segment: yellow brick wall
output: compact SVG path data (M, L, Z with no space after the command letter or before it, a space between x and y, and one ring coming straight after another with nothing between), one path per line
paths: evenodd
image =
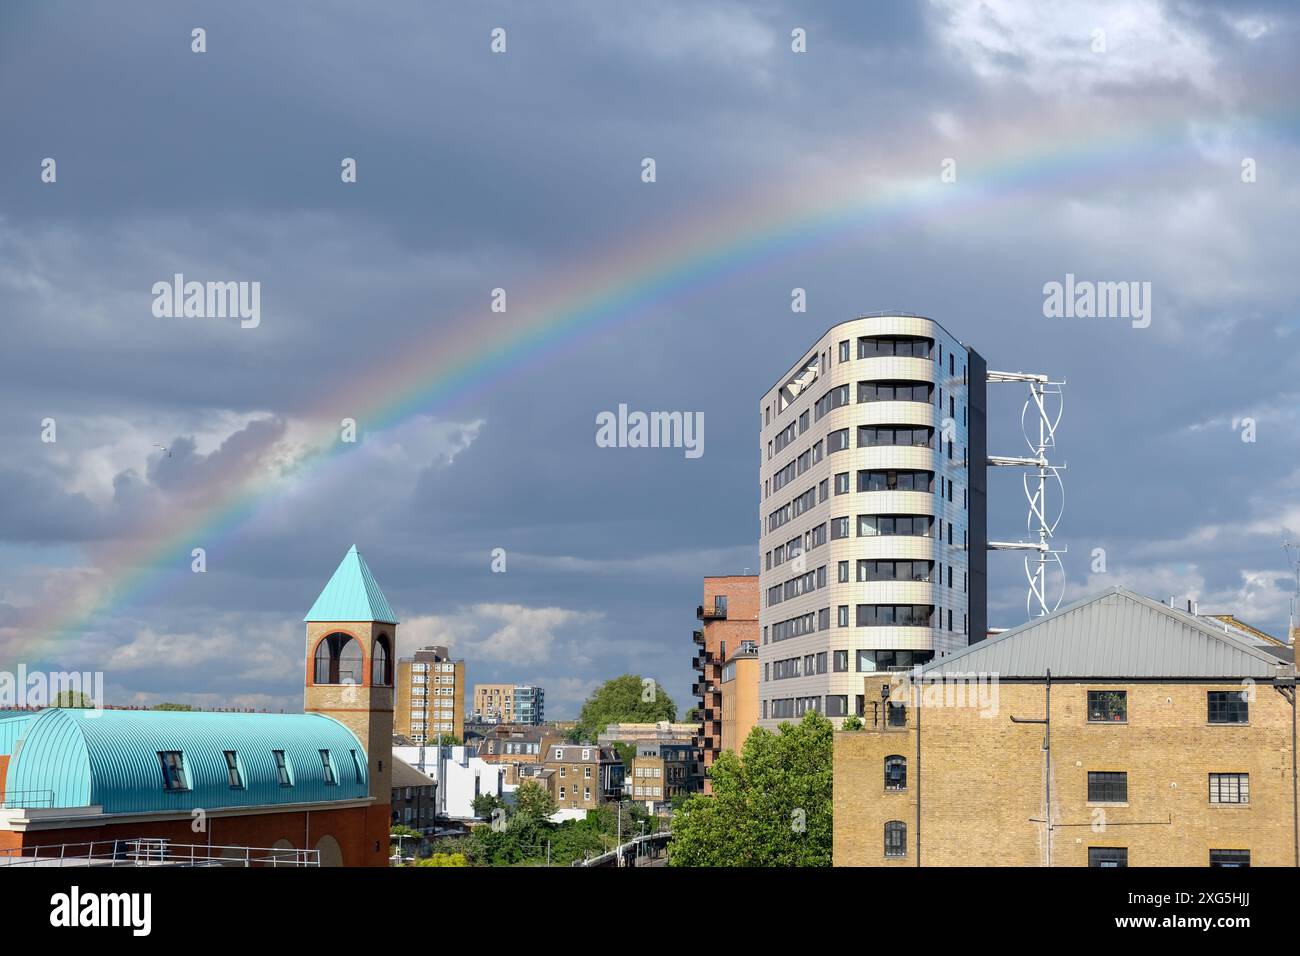
M1207 720L1207 691L1240 689L1236 684L1052 683L1052 866L1087 866L1088 846L1127 846L1129 866L1207 866L1210 849L1250 849L1252 866L1293 866L1292 737L1293 708L1270 685L1257 685L1247 725L1210 725ZM921 865L1044 865L1047 849L1044 816L1046 772L1042 724L1012 724L1009 716L1042 718L1045 708L1044 684L1001 683L998 688L997 713L982 717L978 706L923 708L921 715ZM834 749L834 865L916 865L916 712L909 707L906 730L837 731ZM1123 724L1089 724L1086 711L1087 690L1127 690L1129 719ZM1128 776L1128 804L1097 807L1087 803L1088 771L1125 771ZM1209 773L1249 773L1250 804L1243 806L1209 804ZM883 826L896 818L907 823L907 858L886 861L883 854ZM908 757L908 789L902 793L884 792L884 758L893 753ZM867 698L878 697L878 680L867 682Z

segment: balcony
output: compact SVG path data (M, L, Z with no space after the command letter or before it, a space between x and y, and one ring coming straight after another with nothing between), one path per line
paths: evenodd
M699 681L692 685L692 694L696 697L700 697L717 692L717 687L711 683L706 681Z
M701 620L723 620L727 618L727 611L725 606L718 606L708 607L701 605L697 607L697 618Z
M704 634L702 630L694 630L692 637L694 643L703 646L705 642Z

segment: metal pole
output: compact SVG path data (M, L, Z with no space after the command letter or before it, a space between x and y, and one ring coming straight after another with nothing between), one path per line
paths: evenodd
M1046 672L1045 750L1046 754L1046 828L1047 866L1051 868L1052 838L1052 829L1051 776L1052 770L1050 733L1051 725L1050 709L1051 687L1051 675L1049 667Z

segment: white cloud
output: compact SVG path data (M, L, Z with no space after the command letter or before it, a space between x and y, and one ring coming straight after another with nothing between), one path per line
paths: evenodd
M1253 16L1235 17L1225 14L1224 19L1239 35L1251 41L1260 39L1273 31L1273 23L1269 20Z
M585 658L581 646L593 626L602 620L604 614L552 607L532 608L516 604L480 603L459 609L452 614L418 616L404 622L398 632L403 654L429 644L447 645L454 656L486 661L526 665L555 664L577 668Z
M1067 0L1050 3L1026 3L1015 0L931 0L937 37L979 76L991 80L1018 79L1041 91L1084 90L1104 86L1135 86L1146 83L1175 81L1208 91L1216 61L1207 38L1182 21L1170 17L1164 4L1153 0ZM1094 31L1104 32L1104 52L1094 52Z

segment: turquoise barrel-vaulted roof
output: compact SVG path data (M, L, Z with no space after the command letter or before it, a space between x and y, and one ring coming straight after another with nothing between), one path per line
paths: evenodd
M0 711L0 755L12 755L17 739L21 737L28 722L37 714L33 711Z
M305 622L375 622L395 624L399 622L357 548L353 544L304 619Z
M37 794L52 790L54 807L100 806L105 814L138 813L339 801L368 797L367 757L357 737L344 725L319 713L292 715L60 709L50 708L31 716L18 753L10 761L5 781L6 793ZM165 790L159 752L181 751L188 790ZM236 751L243 788L231 788L224 751ZM274 750L284 750L291 772L292 786L280 786ZM321 749L329 752L337 784L326 785Z

